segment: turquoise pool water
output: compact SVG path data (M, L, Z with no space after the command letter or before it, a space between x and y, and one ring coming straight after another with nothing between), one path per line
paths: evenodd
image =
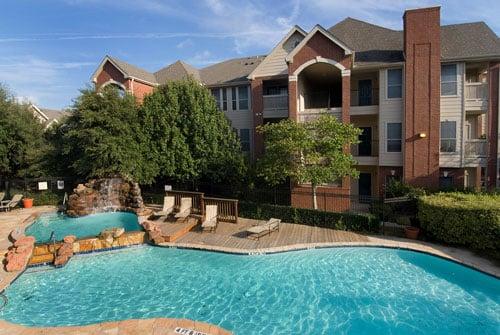
M127 231L143 230L142 229L135 214L126 212L112 212L108 213L101 213L75 218L69 217L63 214L54 213L42 215L31 225L26 230L26 235L34 236L37 242L49 242L50 236L53 230L55 232L56 240L61 240L68 235L75 235L79 238L97 236L103 229L114 227L122 227Z
M244 256L189 250L152 247L141 247L112 252L75 257L62 269L34 268L18 278L5 292L10 302L0 314L0 318L16 323L41 326L78 325L133 318L175 317L206 321L233 331L237 334L497 334L500 328L500 281L476 271L429 255L409 251L377 248L344 248L322 249L256 256Z

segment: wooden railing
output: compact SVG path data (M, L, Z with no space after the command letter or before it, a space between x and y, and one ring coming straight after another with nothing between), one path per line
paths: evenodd
M217 218L221 221L236 223L238 222L238 200L234 199L213 198L205 197L204 199L205 205L217 205L217 209L218 213Z
M194 214L204 215L204 203L203 199L205 194L201 192L179 191L175 191L167 191L166 194L168 196L175 196L175 209L178 210L181 202L181 198L188 197L192 198L192 208L191 212Z
M476 82L472 83L466 83L465 86L465 96L467 100L484 100L488 99L488 83Z
M465 156L468 157L487 157L488 151L488 141L485 139L471 139L465 141Z
M205 205L217 205L218 214L218 218L220 221L236 223L238 222L238 200L234 199L214 198L204 196L204 193L200 192L180 191L166 191L166 196L175 196L175 209L178 210L181 200L181 198L188 197L192 198L192 214L197 214L203 216L205 213Z
M288 110L288 95L263 95L263 109L264 111L277 110Z

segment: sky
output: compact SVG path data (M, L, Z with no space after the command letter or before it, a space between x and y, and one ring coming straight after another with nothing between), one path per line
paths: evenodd
M14 94L23 100L28 100L42 107L58 109L70 106L80 90L91 84L90 77L105 55L110 55L153 72L179 59L183 60L199 68L230 58L267 54L295 23L308 31L317 23L327 28L349 16L393 29L402 29L402 15L405 9L441 5L441 24L448 24L467 22L484 21L500 36L500 1L474 0L429 1L425 0L339 0L183 0L177 1L161 0L1 0L2 4L0 15L0 83L6 84Z

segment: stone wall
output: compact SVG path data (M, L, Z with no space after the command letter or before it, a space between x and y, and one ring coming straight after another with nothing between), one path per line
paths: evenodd
M74 189L74 193L69 196L67 212L68 216L82 216L94 213L113 211L131 211L137 214L141 214L145 209L139 185L133 182L127 181L121 178L104 178L91 180L85 184L80 184Z

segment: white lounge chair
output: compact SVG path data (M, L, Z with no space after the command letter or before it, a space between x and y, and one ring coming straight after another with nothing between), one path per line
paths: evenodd
M179 211L175 214L175 218L178 219L185 219L190 215L192 206L192 198L188 197L184 198L181 198L181 201Z
M216 230L217 226L217 215L218 209L217 205L207 205L206 208L205 215L205 219L202 224L201 227L202 227L202 231L210 231L214 232Z
M171 196L165 196L164 198L163 209L160 211L154 213L154 216L165 219L174 211L175 203L175 197Z
M263 236L269 234L274 231L279 231L281 220L276 218L272 218L267 221L258 225L247 228L246 231L247 233L249 238L255 238L259 239Z
M23 196L22 194L15 194L12 198L11 200L4 200L0 202L0 210L4 210L9 211L13 208L17 206L21 200Z
M5 192L0 192L0 202L2 202L4 200L5 196Z

